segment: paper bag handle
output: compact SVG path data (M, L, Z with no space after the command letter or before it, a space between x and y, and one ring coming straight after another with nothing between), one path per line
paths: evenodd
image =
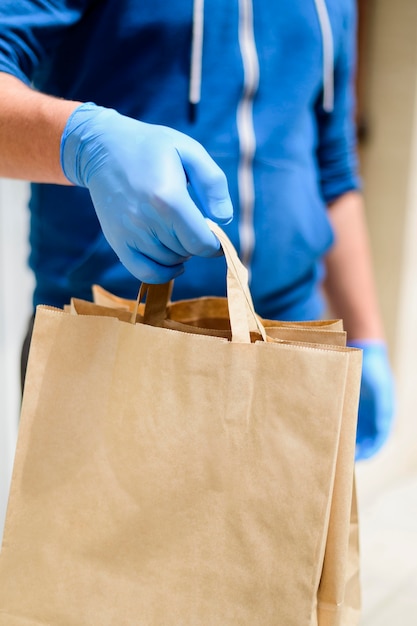
M250 343L250 332L259 333L264 341L267 341L265 329L255 311L248 284L248 271L239 258L234 247L224 231L215 223L210 220L207 220L209 226L220 242L222 248L225 256L227 267L227 274L226 278L227 288L227 296L230 321L232 333L232 341L240 343Z
M209 227L219 240L225 256L227 267L226 283L227 287L227 297L232 338L232 342L239 343L251 343L251 332L261 335L262 339L267 341L265 329L255 312L248 284L248 273L238 256L234 247L227 236L221 228L211 220L207 220ZM172 282L154 285L142 283L134 311L132 313L132 322L134 322L139 304L146 294L146 303L143 322L152 325L159 325L166 317L167 307L172 291Z

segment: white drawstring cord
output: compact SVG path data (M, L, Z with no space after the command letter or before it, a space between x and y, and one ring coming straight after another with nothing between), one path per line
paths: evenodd
M323 109L327 112L332 112L334 105L334 53L333 36L329 17L326 5L325 0L314 0L321 30L323 47L323 83L324 87L323 94Z
M190 80L189 92L190 114L192 120L194 119L196 106L200 102L201 96L202 57L203 51L204 10L204 0L194 0L193 9L192 45L191 50L191 57Z

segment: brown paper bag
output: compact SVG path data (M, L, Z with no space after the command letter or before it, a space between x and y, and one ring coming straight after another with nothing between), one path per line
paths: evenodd
M337 465L332 498L332 506L327 536L323 571L318 592L317 623L323 626L353 626L358 623L360 611L359 551L357 506L353 473L345 469L346 459L348 466L354 453L355 431L356 425L348 416L357 409L349 406L349 395L345 408L347 416L339 444ZM307 342L341 346L346 345L346 333L341 330L340 320L329 320L306 322L278 322L262 319L269 336L279 339L295 342ZM206 297L202 298L173 302L166 301L165 317L200 327L225 329L229 323L227 298ZM121 299L97 285L93 285L94 302L102 305L98 308L88 302L73 302L73 313L97 314L109 307L118 309L120 318L128 319L128 311L132 312L136 305L136 301ZM168 297L172 289L165 289L162 297ZM355 377L355 372L351 370L350 375ZM143 315L144 307L140 309Z
M132 323L110 315L73 314L44 307L38 307L29 360L17 450L0 561L0 626L299 626L356 625L351 611L344 622L343 605L350 597L348 564L353 544L349 540L353 482L354 436L360 377L360 352L348 348L269 337L254 312L239 267L228 258L228 303L231 337L211 335L178 319L175 331L155 315L163 301L150 297Z

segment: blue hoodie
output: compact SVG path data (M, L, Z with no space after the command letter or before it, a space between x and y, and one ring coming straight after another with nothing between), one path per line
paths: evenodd
M327 215L327 204L346 192L359 187L355 147L353 80L355 65L355 0L205 0L153 0L147 3L142 0L2 0L0 7L0 69L49 94L115 108L118 112L147 122L171 126L199 140L226 174L236 216L226 230L250 272L255 309L266 318L313 319L323 314L319 285L322 275L322 257L332 244L333 236ZM138 290L137 280L122 266L102 235L87 189L43 184L33 184L31 198L30 265L37 279L33 302L62 306L73 296L91 299L91 285L95 282L121 296L134 298ZM225 294L225 260L194 258L187 263L185 273L175 281L174 298Z

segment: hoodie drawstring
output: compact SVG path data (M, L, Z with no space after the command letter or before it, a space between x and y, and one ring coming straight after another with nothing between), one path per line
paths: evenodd
M319 21L322 36L323 54L323 107L324 111L329 112L333 111L334 103L334 51L333 38L330 21L326 5L325 0L314 0Z
M189 91L189 117L191 122L195 121L196 115L196 109L201 97L202 56L203 52L204 9L204 0L194 0L193 7L193 18L192 33L191 56L190 80Z

